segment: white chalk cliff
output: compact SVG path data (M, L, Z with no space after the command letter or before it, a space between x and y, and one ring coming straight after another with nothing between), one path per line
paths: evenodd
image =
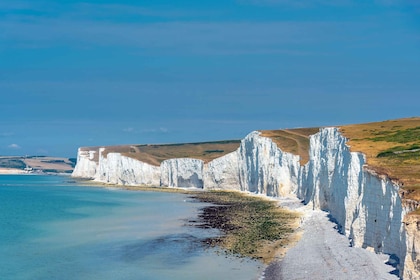
M92 179L95 177L98 165L98 163L95 159L95 155L99 152L95 150L87 150L80 148L78 150L77 161L77 163L73 171L72 176L83 178Z
M113 184L126 185L158 185L160 178L160 168L158 167L147 164L129 157L124 156L119 153L109 153L106 157L102 156L104 149L100 147L99 152L99 161L96 169L97 171L94 177L96 181Z
M271 139L260 136L260 132L253 132L246 136L237 150L207 163L197 159L182 158L163 161L160 166L153 166L117 153L109 153L105 158L100 151L79 149L77 165L73 173L74 177L92 178L97 181L106 183L128 185L152 185L156 186L234 190L246 191L274 197L287 196L295 196L316 208L328 211L340 227L340 231L348 237L353 246L368 248L391 255L404 279L420 279L420 259L417 255L420 249L420 235L418 231L419 225L403 221L406 214L414 210L415 204L403 203L400 197L398 184L383 176L379 176L367 168L364 154L350 151L345 139L336 128L322 128L320 132L310 137L310 161L302 167L299 162L299 156L281 151ZM94 151L99 153L95 162Z
M176 159L171 159L163 161L160 166L160 185L165 186L171 187L194 188L203 188L203 167L204 163L202 160L187 158L178 158Z

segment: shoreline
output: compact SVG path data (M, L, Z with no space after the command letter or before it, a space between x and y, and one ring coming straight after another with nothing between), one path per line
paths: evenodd
M392 265L393 261L388 255L375 253L363 248L350 247L348 238L338 232L337 226L329 217L327 212L319 210L313 210L311 205L304 205L299 199L290 197L282 197L276 198L247 193L237 192L241 194L253 198L262 198L268 201L274 201L279 208L300 213L299 225L295 225L293 234L289 235L287 244L277 247L274 255L270 262L266 263L261 259L255 258L265 266L259 279L271 280L282 279L306 279L310 278L315 280L332 279L386 279L393 280L398 279L398 273ZM106 187L136 191L173 192L195 196L207 192L202 190L158 187L134 186L126 186L106 184L89 180L80 180L75 177L75 181L84 182L87 186ZM213 205L205 208L213 210L215 205L223 206L223 200L219 203L210 201ZM217 225L218 215L208 215L208 218L212 218ZM226 254L233 254L227 250Z
M191 226L209 228L219 229L223 234L214 239L204 240L208 245L213 247L218 246L229 255L235 255L239 257L250 258L260 261L262 265L266 266L284 254L298 238L297 230L300 226L299 221L300 213L278 204L279 199L245 192L221 190L217 191L213 190L208 191L201 189L160 187L142 186L135 186L108 184L86 179L74 178L75 181L87 186L106 188L112 188L131 191L162 192L177 193L184 194L197 201L201 202L210 203L210 205L199 209L198 215L195 220L190 221ZM247 234L253 239L239 241L243 236L243 234ZM263 227L257 231L258 226ZM276 230L273 225L277 225ZM262 232L257 235L256 232Z
M9 168L0 168L0 175L19 175L32 174L26 171L21 169Z
M196 219L199 209L208 205L188 198L187 194L176 193L140 192L87 187L73 182L65 177L43 176L3 176L0 185L3 197L4 231L2 242L2 256L4 260L0 266L0 279L7 279L64 279L68 278L83 279L200 279L257 279L264 268L258 261L228 256L219 248L209 248L202 243L206 238L219 235L217 230L197 229L188 223L188 219ZM22 238L17 245L12 241L16 236L22 234ZM26 270L15 264L24 264Z
M53 176L57 176L70 177L71 175L71 173L58 172L51 172L37 171L39 170L33 171L26 171L21 169L7 168L0 168L0 176L3 175L38 175Z

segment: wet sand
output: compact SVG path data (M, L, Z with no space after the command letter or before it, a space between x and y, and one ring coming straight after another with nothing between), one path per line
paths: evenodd
M335 279L399 279L395 274L395 268L386 264L389 260L389 255L377 254L361 248L350 247L348 238L341 234L336 229L337 225L329 220L328 213L318 210L314 210L309 206L303 206L299 201L284 199L279 203L289 208L303 212L301 229L302 233L300 240L286 252L285 256L279 261L275 262L268 266L264 273L264 279L268 280L281 279L293 280L298 279L310 279L314 280Z

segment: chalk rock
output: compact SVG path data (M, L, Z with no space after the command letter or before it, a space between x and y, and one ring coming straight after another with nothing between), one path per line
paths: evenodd
M94 160L98 155L97 156L98 151L96 150L87 150L80 148L78 150L77 159L77 163L73 171L72 176L80 178L93 179L95 176L98 164L98 162Z
M204 165L204 189L213 190L239 190L240 185L239 170L239 151L235 151L215 159Z
M238 151L239 155L239 170L240 190L277 197L278 196L285 196L296 193L298 185L298 176L300 167L299 160L299 156L281 151L271 139L265 137L261 137L259 132L252 132L243 139Z
M399 267L402 272L406 249L406 235L403 220L408 210L403 207L399 193L399 186L386 177L375 174L365 168L366 164L364 154L352 152L346 144L346 140L339 132L338 128L324 128L310 138L310 162L301 170L298 197L317 208L330 212L331 216L338 224L342 233L349 237L353 246L366 248L370 247L376 252L381 252L395 256L399 263Z
M408 215L405 220L405 222L407 233L407 251L405 260L404 275L403 279L420 279L420 226L419 217L414 215Z
M160 170L161 174L160 181L160 185L169 187L192 188L203 188L203 164L204 164L202 160L187 158L178 158L176 159L172 159L166 160L161 163Z
M102 156L103 149L102 147L99 151L99 162L96 174L94 177L95 181L112 184L127 185L146 185L159 186L160 182L160 171L159 167L148 164L129 157L124 156L119 153L108 153L106 157Z

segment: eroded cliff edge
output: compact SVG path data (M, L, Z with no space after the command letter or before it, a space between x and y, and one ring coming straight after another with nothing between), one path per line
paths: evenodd
M420 279L420 272L418 266L418 231L408 219L404 220L407 214L415 209L416 204L403 202L399 194L400 186L385 176L378 175L367 169L365 155L351 151L346 144L347 140L342 136L337 128L324 128L310 137L310 149L309 162L303 166L300 165L299 156L281 151L271 139L261 136L259 132L252 132L243 139L237 150L206 163L202 160L187 158L167 159L158 166L151 165L118 153L108 153L104 157L102 149L91 150L79 149L78 160L73 176L93 179L105 183L127 185L149 185L167 187L193 187L207 189L224 189L246 191L274 197L287 196L296 196L312 206L329 212L340 226L340 231L348 237L352 245L392 255L402 276L407 279Z

